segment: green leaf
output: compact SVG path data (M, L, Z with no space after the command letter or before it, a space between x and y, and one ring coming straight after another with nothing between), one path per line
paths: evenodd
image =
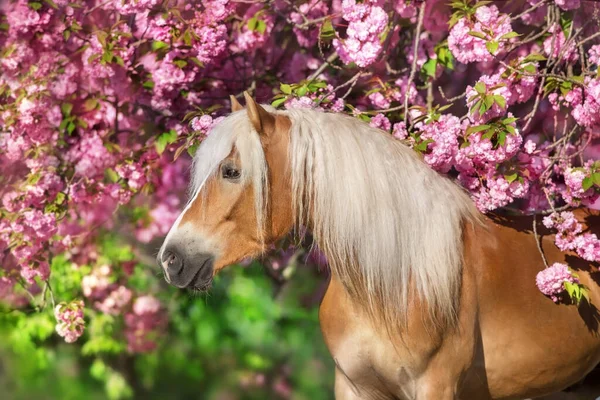
M437 64L438 63L437 59L430 59L423 65L422 70L423 74L425 75L433 78L436 74Z
M534 74L536 73L536 69L535 65L532 64L528 64L523 67L523 69L524 71L529 74Z
M446 46L438 48L438 49L436 53L438 57L438 63L451 70L455 69L454 68L454 57L453 55Z
M467 127L466 134L467 136L487 129L490 128L490 125L487 125L483 124L485 125L471 126L468 129Z
M255 31L258 23L258 19L255 17L253 17L248 20L247 25L248 30L253 31Z
M320 38L323 40L331 39L335 37L335 31L333 27L332 23L330 19L326 19L321 28L320 34Z
M484 102L480 99L473 105L470 111L471 111L472 114L474 111L475 110L476 111L482 107L483 103Z
M501 40L509 39L521 36L521 35L513 31L512 31L503 35L498 39Z
M307 93L308 89L306 85L303 85L299 88L298 88L296 92L299 97L301 97L305 95Z
M34 10L39 10L42 6L42 4L38 2L32 2L28 3L28 6Z
M281 85L280 83L280 89L284 94L288 95L292 93L291 85L282 83Z
M68 116L70 115L73 108L73 104L69 103L62 103L61 105L61 109L64 116Z
M506 106L506 101L502 96L498 95L494 95L493 98L494 102L496 102L501 108L505 108Z
M191 57L190 60L195 63L195 64L201 68L204 68L204 63L200 61L197 57Z
M594 180L591 178L593 177L587 177L583 179L582 183L582 187L584 190L588 190L589 189L594 185Z
M475 85L474 89L475 89L477 93L481 94L485 94L486 92L486 87L484 83L482 82L477 82Z
M472 30L468 32L469 35L475 37L486 40L484 39L488 38L487 37L484 33Z
M180 59L177 59L173 61L173 64L182 69L186 66L187 66L188 62L184 60Z
M490 41L486 43L486 47L488 51L492 54L495 54L498 49L499 45L500 44L496 41Z
M97 38L100 43L101 43L102 47L105 47L106 45L106 41L108 34L105 32L100 30L95 32Z
M159 136L156 140L155 145L156 149L159 154L162 154L168 145L174 143L177 139L177 132L173 129L172 128L169 132L165 132L160 135Z
M428 144L432 143L433 141L432 139L428 139L423 141L422 141L419 143L414 147L417 151L422 152L422 153L427 151L428 147Z
M508 183L512 183L514 181L518 178L518 174L516 173L515 173L508 175L504 175L504 176Z
M272 102L271 105L272 107L277 108L281 105L286 101L287 101L287 97L284 97L277 99Z
M120 56L116 55L112 56L114 57L115 61L119 66L124 67L124 61Z
M506 132L499 132L497 140L499 145L503 146L505 144L506 138Z
M524 62L533 61L545 61L546 59L546 57L541 54L537 53L533 53L525 57L526 58L522 61Z
M264 34L266 30L267 26L264 20L259 20L256 29L256 31L260 33L260 34Z
M192 37L191 33L189 29L186 29L186 30L184 33L182 38L186 46L191 46L192 44Z
M165 48L169 47L169 44L165 42L161 41L153 41L151 46L153 51L156 51Z
M94 361L90 367L90 375L94 378L100 380L104 380L105 374L106 376L107 369L106 364L100 359L98 358L94 360Z
M493 105L494 101L494 97L492 96L486 96L484 99L484 103L483 112L485 112L490 109ZM480 110L480 114L484 114L481 112L481 108Z
M71 34L71 31L67 29L66 28L63 32L63 37L65 41L69 39Z
M199 145L198 144L194 144L194 145L189 146L187 150L188 154L192 157L194 157L195 154Z
M71 120L67 125L67 127L66 128L69 135L73 132L76 127L76 126Z
M97 99L93 98L88 98L84 103L83 108L85 112L88 112L93 110L97 107L99 103Z
M562 283L565 290L569 295L572 298L575 292L575 285L570 282L566 281Z
M58 7L54 1L50 0L44 0L48 5L54 9L58 9Z
M600 186L600 172L596 172L591 175L591 177L593 181L596 186Z
M4 31L8 31L10 26L9 25L9 24L5 22L1 22L3 23L0 23L0 30Z
M154 83L152 80L148 80L144 82L142 86L145 88L149 89L153 89L155 84Z
M119 181L120 177L119 176L114 169L110 168L109 168L105 170L105 174L108 179L112 182L114 183L118 181Z

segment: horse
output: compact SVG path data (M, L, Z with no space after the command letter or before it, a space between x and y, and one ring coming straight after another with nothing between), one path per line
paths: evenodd
M600 302L599 266L557 249L551 232L531 216L481 215L466 192L450 178L427 167L420 155L394 137L350 116L307 109L278 110L258 103L245 92L246 109L232 99L232 113L217 124L199 146L193 161L189 200L168 233L157 257L167 282L182 289L208 290L215 275L224 267L261 254L292 231L308 230L329 262L330 280L319 310L320 328L335 364L335 398L343 400L361 399L476 400L536 397L556 392L584 378L600 361L600 314L595 305ZM590 301L579 304L556 304L536 289L535 275L544 268L540 248L549 263L565 262L578 272L580 282L588 288ZM599 228L599 216L590 210L579 209L575 213L588 230ZM538 233L531 232L535 222Z

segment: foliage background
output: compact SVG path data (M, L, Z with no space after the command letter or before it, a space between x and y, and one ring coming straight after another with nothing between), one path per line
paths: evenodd
M332 399L333 364L324 345L319 328L317 305L323 292L326 275L314 268L289 264L285 282L271 278L259 262L244 266L233 266L216 279L214 287L209 294L195 295L169 286L157 277L158 267L139 263L128 282L139 291L157 291L169 314L169 326L161 336L156 350L147 354L128 354L118 319L106 314L93 316L84 338L74 344L67 344L54 333L55 321L51 308L41 313L33 310L3 310L0 316L0 391L4 399L120 399L124 398L173 399L262 399L269 398ZM74 271L63 257L56 257L52 264L54 296L65 298L77 295L86 266ZM101 253L112 265L133 258L131 247L120 245L118 237L108 235L102 241ZM86 310L87 318L92 317L94 310Z

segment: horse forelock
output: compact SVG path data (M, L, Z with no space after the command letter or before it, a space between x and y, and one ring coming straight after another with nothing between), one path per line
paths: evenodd
M203 194L203 189L207 186L207 182L218 172L218 168L223 160L235 151L240 161L243 182L253 184L254 194L255 210L257 218L257 229L260 239L264 227L267 193L267 167L264 154L259 135L252 127L246 112L242 110L231 114L213 127L207 137L203 140L196 153L193 160L189 193L190 202L196 201ZM205 204L208 200L204 195L201 202Z
M389 135L349 116L293 108L286 113L292 122L290 147L289 152L296 223L309 225L318 245L327 257L332 271L358 299L366 303L370 310L392 327L407 321L411 300L409 293L416 292L429 309L429 315L439 322L455 320L462 266L462 226L465 221L477 218L478 214L467 194L456 184L429 168L415 152Z

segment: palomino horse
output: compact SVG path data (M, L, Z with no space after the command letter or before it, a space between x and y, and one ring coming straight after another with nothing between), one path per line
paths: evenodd
M481 217L467 195L454 182L430 169L415 152L387 134L349 116L302 109L279 111L257 104L246 93L247 109L234 102L234 112L213 128L199 148L194 161L191 198L167 236L158 256L168 282L181 288L207 289L217 271L246 257L258 255L296 227L307 227L330 264L331 280L319 313L324 338L336 364L335 394L338 399L514 399L539 396L561 390L581 379L600 362L599 312L600 294L598 267L555 248L552 235L539 224L541 244L549 263L566 262L578 271L581 282L589 288L591 301L580 306L554 303L535 288L535 276L544 266L532 232L532 217ZM577 215L590 227L599 225L597 216L581 209Z

